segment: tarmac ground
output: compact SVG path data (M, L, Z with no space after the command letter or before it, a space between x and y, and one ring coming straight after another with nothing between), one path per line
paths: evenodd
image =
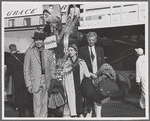
M139 107L139 103L140 95L136 94L130 94L125 97L125 98L117 100L109 100L107 103L103 104L102 109L102 117L145 117L145 110L144 110ZM10 106L8 102L5 102L5 108L4 106L5 112L4 116L7 117L17 117L18 115L18 111L17 111ZM29 114L26 110L26 117L30 116L29 115Z

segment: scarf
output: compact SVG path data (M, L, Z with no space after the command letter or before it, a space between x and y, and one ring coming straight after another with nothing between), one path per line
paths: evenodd
M71 68L68 72L64 72L64 74L67 74L75 70L74 69L77 65L78 67L79 61L78 57L75 61L74 63L71 57L70 60L71 64L70 62L70 64L66 66L66 68L70 68L71 66Z

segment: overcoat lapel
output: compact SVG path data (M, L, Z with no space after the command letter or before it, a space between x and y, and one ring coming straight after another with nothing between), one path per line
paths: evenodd
M34 54L36 58L40 65L41 62L40 61L39 55L36 49L36 47L33 51Z
M89 49L87 45L86 47L86 51L84 52L87 52L87 56L90 62L91 62Z

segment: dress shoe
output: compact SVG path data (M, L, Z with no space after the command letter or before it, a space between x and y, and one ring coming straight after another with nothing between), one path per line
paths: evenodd
M110 99L110 97L106 98L101 101L101 104L103 104L109 101Z
M25 115L19 114L18 118L19 117L25 117Z
M86 116L87 118L91 118L92 116L92 111L91 111L89 112L88 112Z
M79 117L83 118L84 117L83 114L80 114Z
M34 117L34 114L32 113L28 116L30 117Z

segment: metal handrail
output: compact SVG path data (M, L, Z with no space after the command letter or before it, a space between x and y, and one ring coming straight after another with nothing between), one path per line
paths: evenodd
M132 55L136 53L134 52L135 53L131 53L127 55L116 60L109 63L109 64L113 64L124 59L124 58L128 58L127 57Z
M125 3L123 4L121 3L117 5L114 4L110 5L105 5L105 8L103 9L102 5L94 5L88 6L84 5L83 12L83 14L80 14L80 18L84 17L83 18L83 21L79 21L82 22L81 26L79 26L79 29L82 29L95 27L95 28L99 26L103 25L103 28L107 28L106 27L111 25L114 26L125 26L129 24L129 25L134 22L135 25L142 24L146 23L145 22L143 17L142 17L143 19L139 19L143 12L141 12L145 9L140 6L144 5L141 3L128 3L130 4ZM131 19L128 19L128 16L132 16L132 12L136 12L135 13L134 15L137 17L131 17ZM120 17L120 19L116 20L115 13L117 13L117 17ZM102 9L98 12L95 12L98 10L96 9ZM102 15L103 13L105 17L103 19L103 15ZM116 6L118 7L119 5L119 9L116 8ZM91 10L91 12L89 11L86 10ZM92 20L88 20L90 19L94 19ZM89 19L87 19L88 16ZM98 18L100 17L101 19Z
M121 53L120 54L122 58L125 54L126 56L126 53L133 51L133 48L132 47L126 50Z

